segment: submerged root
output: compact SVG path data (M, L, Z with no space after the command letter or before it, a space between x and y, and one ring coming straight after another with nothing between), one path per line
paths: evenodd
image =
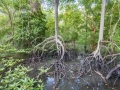
M55 62L54 66L55 68L54 77L56 81L55 86L56 89L59 83L62 78L65 78L66 74L65 70L65 66L63 62L62 61L59 61Z

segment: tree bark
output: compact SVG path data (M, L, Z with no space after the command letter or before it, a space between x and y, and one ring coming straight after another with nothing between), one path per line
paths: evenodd
M102 0L102 5L101 18L100 25L99 38L98 42L101 42L103 39L104 26L104 20L105 12L105 8L106 0Z
M55 11L55 35L57 38L59 34L58 25L58 8L59 0L54 0L54 3L55 7L54 5Z
M94 51L94 56L96 56L98 52L99 55L100 53L100 46L103 39L104 25L104 20L105 12L105 8L106 0L102 0L102 2L101 9L102 7L101 12L101 17L100 24L99 37L97 48L95 52Z

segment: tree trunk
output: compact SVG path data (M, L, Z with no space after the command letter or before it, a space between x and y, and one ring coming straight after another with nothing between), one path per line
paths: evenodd
M55 35L57 38L59 34L58 25L58 8L59 0L54 0L54 3L55 7L54 5L55 11Z
M99 34L99 38L97 48L94 54L94 56L96 56L98 52L99 54L100 52L100 48L101 42L103 39L104 26L104 20L105 12L105 8L106 0L102 0L102 5L101 9L102 7L101 14L100 27Z
M101 18L100 25L99 38L98 42L101 42L103 40L103 36L104 26L104 20L105 12L105 8L106 0L102 0L102 5Z

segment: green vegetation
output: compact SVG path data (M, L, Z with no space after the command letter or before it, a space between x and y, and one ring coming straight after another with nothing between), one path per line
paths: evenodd
M52 0L0 0L0 72L1 74L4 70L5 77L1 75L0 84L0 89L5 90L42 90L44 86L41 80L37 79L30 78L26 73L31 70L27 67L23 65L13 66L20 62L24 60L30 53L37 44L41 43L44 39L54 35L55 26L54 21L54 17L55 15ZM58 25L59 33L62 37L65 42L65 48L84 50L85 45L89 52L93 52L96 48L98 43L99 33L100 22L101 12L101 6L102 0L60 0L59 6L58 21ZM106 4L105 19L104 31L103 40L103 45L104 45L113 53L120 53L120 49L117 47L120 47L120 0L107 0ZM42 69L40 71L43 73L47 71ZM38 83L40 84L35 85L33 84ZM101 50L104 52L107 50Z
M6 75L1 79L1 83L0 84L3 86L0 86L0 89L3 90L43 90L44 85L43 84L41 80L37 79L38 80L34 79L33 79L27 76L26 72L30 69L20 65L18 66L13 70L10 69L10 70L5 73ZM10 59L11 63L14 63L11 61ZM35 85L36 84L38 85Z
M6 50L2 47L0 47L0 50L2 53L1 52L0 65L0 89L3 90L3 89L6 90L26 90L30 89L28 90L33 90L33 88L37 90L43 90L44 85L43 84L41 80L39 79L33 79L29 77L26 73L31 70L31 69L22 65L19 65L18 63L23 61L23 59L14 59L11 57L9 57L13 55L12 54L15 54L11 52L15 52L15 49L11 49L7 47L5 48L7 49L6 52L3 52L1 51L5 51ZM46 71L41 71L40 74L44 73ZM40 83L36 86L35 87L35 83ZM11 54L8 54L9 51ZM9 59L4 59L7 58ZM44 69L39 69L42 70Z
M52 2L48 0L47 1L41 0L13 0L12 1L8 0L1 0L0 7L0 13L1 11L0 18L0 37L1 41L0 42L1 44L12 43L13 47L20 49L33 48L35 44L36 45L42 41L47 37L54 35L54 11ZM97 45L100 21L101 3L101 1L99 0L88 0L90 1L84 0L79 0L76 2L72 0L60 0L58 17L59 21L59 31L65 42L76 42L78 46L79 45L88 45L89 47L89 51L94 51ZM119 3L117 3L117 1L112 0L108 0L106 6L105 21L104 40L109 41L111 40L118 45L120 45L119 40L119 35L120 31L119 29L120 25L118 24L117 25L115 29L115 26L118 20L119 24ZM113 35L112 36L112 37L109 36Z

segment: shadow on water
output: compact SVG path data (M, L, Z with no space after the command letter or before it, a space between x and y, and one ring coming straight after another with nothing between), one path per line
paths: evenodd
M74 64L76 64L70 61L65 63L69 64L67 65L71 65L71 68L72 72L69 72L68 70L67 74L67 78L61 79L61 80L58 86L58 90L120 90L120 81L119 77L118 79L115 84L116 85L113 85L115 81L116 78L110 78L108 81L108 85L105 84L103 80L99 75L95 73L86 75L79 78L76 77L75 74L76 71L74 70L77 70L77 67L74 67ZM44 83L45 85L44 90L53 90L54 87L56 82L55 81L54 76L52 75L48 75L50 76L47 76Z
M62 79L59 84L58 86L58 90L120 90L120 80L117 80L116 84L113 86L113 84L115 80L116 79L111 79L108 81L109 85L108 87L103 81L100 76L99 76L95 73L92 75L87 75L80 78L75 78L73 77L68 79L70 80L64 79ZM46 77L45 85L44 90L53 90L55 84L55 80L54 77L50 76L48 77Z
M66 71L67 75L66 78L61 79L59 83L58 88L55 90L120 90L120 78L118 78L115 84L116 85L113 85L115 81L116 78L110 78L108 81L108 85L105 84L103 80L98 74L94 73L83 76L79 78L77 78L76 73L78 69L78 67L76 67L75 63L78 63L76 64L80 63L80 58L82 57L78 57L78 59L74 61L69 61L65 62L69 67L71 71ZM45 85L44 90L54 90L55 85L56 81L53 74L52 74L50 75L49 75L44 78L43 77L44 85ZM47 67L52 64L53 64L55 60L46 60L44 63L44 61L40 63L42 64L38 64L38 68L43 65ZM32 74L34 73L35 75L35 72L37 73L36 71L34 72L30 74L34 75Z

